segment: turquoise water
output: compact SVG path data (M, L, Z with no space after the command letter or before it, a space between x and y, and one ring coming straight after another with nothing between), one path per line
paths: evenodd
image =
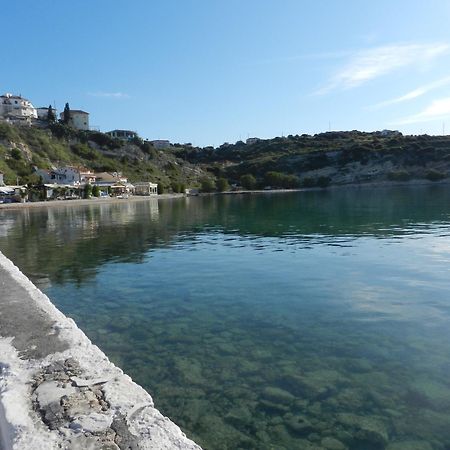
M302 193L212 197L128 203L0 212L0 249L17 263L117 364L151 392L159 409L174 420L191 437L207 449L449 450L450 446L450 188L437 186L420 188L360 189Z

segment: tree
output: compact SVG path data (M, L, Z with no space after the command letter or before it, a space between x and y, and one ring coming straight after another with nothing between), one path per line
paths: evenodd
M317 186L323 188L324 188L328 187L331 181L330 177L326 176L321 176L317 178Z
M95 197L99 197L100 195L100 190L98 186L96 185L95 184L92 188L92 195Z
M52 123L56 122L56 118L55 114L51 105L49 105L47 115L47 119L48 123Z
M213 179L204 177L201 181L201 191L207 193L213 192L215 190L216 186L215 182Z
M245 189L250 190L255 189L256 185L256 178L251 174L246 174L240 177L240 183Z
M71 116L70 110L69 103L66 103L64 108L63 115L63 123L67 125L69 124Z
M217 190L220 192L228 191L230 188L230 186L227 179L223 178L219 178L217 181L216 186L217 184Z
M270 171L265 174L264 180L265 179L266 186L277 187L282 187L283 183L282 181L283 179L283 175L282 173L273 171Z
M160 183L158 183L157 186L157 191L158 195L159 195L163 194L165 189L164 190L164 186Z
M88 199L91 197L92 191L92 186L90 184L86 184L84 190L84 196L87 200Z

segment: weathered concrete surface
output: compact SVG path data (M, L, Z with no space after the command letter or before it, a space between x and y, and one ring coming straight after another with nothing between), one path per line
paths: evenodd
M188 439L177 426L156 409L149 394L109 361L99 348L94 346L72 320L66 317L5 257L0 254L0 450L57 449L191 449L200 450L199 446Z

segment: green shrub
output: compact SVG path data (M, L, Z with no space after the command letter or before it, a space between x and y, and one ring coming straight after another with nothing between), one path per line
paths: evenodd
M205 178L207 177L200 179L201 187L201 191L207 193L213 192L216 188L216 184L214 180L210 178Z
M316 186L316 181L315 179L310 177L307 177L302 180L301 181L301 186L305 188L311 188Z
M219 178L217 181L216 186L217 184L217 190L220 192L228 191L230 188L230 186L227 179L223 178Z
M317 186L323 188L324 188L328 187L331 181L331 178L327 176L321 176L317 178Z
M255 177L251 174L246 174L240 177L240 183L245 189L250 190L255 189L257 182Z
M431 181L439 181L447 177L448 176L444 173L435 170L432 170L428 171L426 175L425 174L426 179L430 180Z
M89 197L90 199L93 190L92 186L90 184L86 184L84 190L84 198L88 199Z
M14 147L11 151L11 157L16 160L18 161L22 159L22 154L19 149L15 148Z
M389 172L387 175L387 178L391 181L408 181L411 179L411 175L409 172L402 170L398 171Z

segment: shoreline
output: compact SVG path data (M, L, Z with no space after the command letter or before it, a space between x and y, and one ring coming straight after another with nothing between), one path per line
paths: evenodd
M162 200L219 195L241 195L264 194L278 194L298 192L309 192L333 190L352 189L379 188L402 187L432 186L449 185L450 179L446 179L434 182L424 179L418 179L407 181L381 181L362 183L353 183L337 185L331 185L324 188L318 187L286 189L263 189L200 193L196 195L189 195L178 193L171 193L148 196L131 196L127 199L120 199L112 197L106 198L75 199L73 200L59 200L19 203L14 203L0 204L0 211L5 210L15 210L25 208L60 207L71 205L76 206L82 206L100 204L118 204L130 202L148 201L150 199Z
M163 194L155 196L131 196L127 199L120 199L112 197L106 198L75 199L73 200L62 200L42 201L36 202L14 203L0 204L0 210L10 210L26 208L56 207L69 206L67 205L80 206L102 204L118 204L130 202L137 202L152 199L169 199L185 197L185 194Z
M156 409L151 395L110 361L100 349L94 345L73 320L66 316L7 258L0 251L0 290L2 294L0 311L0 450L24 450L69 448L73 449L96 448L120 449L137 448L145 450L173 449L202 450L199 446L187 437L178 426Z

